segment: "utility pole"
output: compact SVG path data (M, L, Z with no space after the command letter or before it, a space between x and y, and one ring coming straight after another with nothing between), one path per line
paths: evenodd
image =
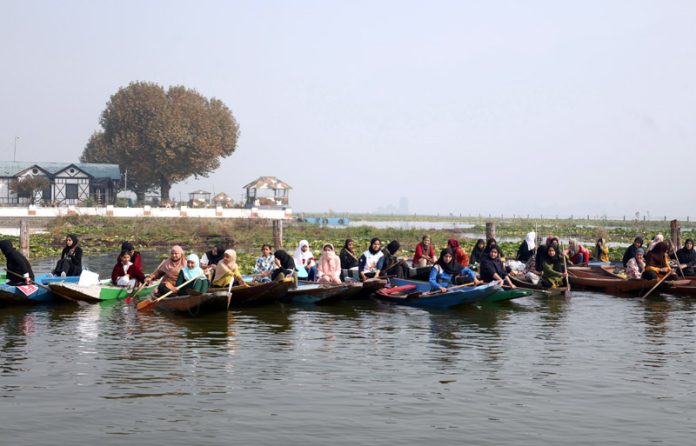
M19 136L15 136L14 143L14 149L13 162L16 162L16 158L17 142L20 139Z

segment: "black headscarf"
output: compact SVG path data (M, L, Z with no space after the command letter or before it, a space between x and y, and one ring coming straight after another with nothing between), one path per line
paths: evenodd
M379 249L375 250L374 251L372 247L375 242L376 241L380 241L380 239L376 237L372 239L371 239L369 248L368 249L371 254L376 254L381 250Z
M294 260L291 255L290 257L287 252L283 250L275 250L274 257L279 260L281 264L281 268L285 270L294 270L295 266Z
M129 242L126 241L122 243L121 247L121 251L125 251L130 252L135 250L134 246Z
M636 241L640 243L639 247L642 247L644 242L642 238L643 237L637 236L634 240L633 244L630 245L626 250L623 257L622 261L624 266L626 266L629 260L635 257L636 252L639 248L635 246Z
M461 268L456 262L454 257L454 253L451 248L446 248L441 250L440 256L436 263L438 265L442 268L443 272L451 275L455 275L460 272ZM450 263L445 262L444 257L448 253L451 257Z
M485 248L479 248L479 244L484 244L484 246L486 242L482 239L478 239L472 250L470 257L470 262L473 263L480 263Z
M67 234L66 239L72 239L72 245L67 247L67 242L61 253L61 258L70 257L77 259L76 262L78 262L81 267L81 263L82 251L79 245L79 237L74 234Z
M9 240L0 240L0 250L6 258L6 266L8 271L7 278L10 284L17 284L24 283L21 277L16 276L8 272L11 271L22 276L27 273L28 273L31 279L34 280L34 274L28 260L19 252L14 248Z
M386 248L391 255L395 255L396 253L400 248L400 244L398 241L394 240L388 244Z
M212 249L206 252L205 254L208 260L208 264L211 265L216 264L223 260L224 256L225 247L221 244L217 244L215 247L217 254L214 255Z
M492 245L487 253L482 256L479 269L480 275L483 281L488 282L494 280L494 274L498 274L500 278L504 279L507 274L500 258L500 250L498 246ZM493 249L499 254L495 259L491 258L490 254Z
M349 249L349 244L355 241L351 239L346 239L345 243L344 244L343 249L348 250L346 251L352 252L354 252Z
M551 245L546 247L543 256L542 263L550 263L553 265L553 269L557 271L562 271L561 261L561 257L559 251L559 247ZM553 249L555 254L552 257L549 253L549 249Z

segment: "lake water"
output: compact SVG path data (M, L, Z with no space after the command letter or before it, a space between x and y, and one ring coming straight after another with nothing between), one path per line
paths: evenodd
M382 445L461 444L493 445L586 444L640 445L645 444L690 444L696 431L696 332L694 325L695 308L692 300L661 295L645 300L574 291L571 299L534 296L503 305L432 312L363 301L322 308L279 305L191 317L139 311L121 302L85 306L0 307L0 443L14 445L95 444L300 445Z

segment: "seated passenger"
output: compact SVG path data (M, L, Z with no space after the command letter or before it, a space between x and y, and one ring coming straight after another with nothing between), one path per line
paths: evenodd
M485 249L486 243L483 239L478 239L476 243L472 249L469 261L471 265L478 265L481 261Z
M309 246L307 240L301 240L294 254L293 259L297 269L304 268L307 273L307 280L312 281L316 280L317 271L316 262L312 251Z
M131 263L136 266L142 271L142 261L140 252L136 251L134 246L129 242L122 242L121 249L123 251L128 251L130 258Z
M112 270L111 280L113 285L127 287L129 291L136 287L141 283L145 283L145 277L139 266L131 262L130 252L127 250L122 250L118 258L119 260Z
M170 257L162 261L155 271L146 278L145 283L146 285L155 280L162 278L162 280L157 288L156 295L160 296L170 291L175 291L179 274L183 267L186 266L186 261L184 258L184 252L180 245L176 245L171 248Z
M626 267L626 275L628 279L641 279L642 275L645 270L646 264L644 257L644 251L641 247L635 250L635 256L628 261Z
M252 274L255 281L263 283L271 281L271 276L276 266L274 257L271 253L271 246L268 244L262 244L262 255L257 258Z
M677 259L685 276L691 276L696 275L696 252L694 249L694 244L692 239L687 239L683 247L676 252Z
M512 288L516 288L509 277L499 254L500 253L499 248L496 244L492 244L489 249L488 253L482 258L479 270L480 278L485 282L490 282L497 281L502 285L506 282Z
M274 254L275 261L276 267L271 275L271 281L281 281L287 278L294 278L296 274L295 264L293 258L286 251L282 250L276 250Z
M383 266L383 257L384 255L380 248L382 244L378 238L373 238L370 242L370 247L359 257L359 269L358 269L361 281L365 281L367 278L378 277Z
M433 265L436 261L434 248L431 244L431 238L427 235L423 235L422 240L416 247L414 256L411 264L415 267L423 267Z
M553 288L562 287L567 279L567 273L561 256L558 254L557 249L552 242L547 248L542 261L542 284L548 288Z
M609 256L609 250L606 244L606 241L603 237L597 240L595 248L595 259L605 263L610 263Z
M179 296L189 295L192 291L199 294L207 292L209 286L209 282L199 263L199 257L195 254L191 254L186 259L186 266L180 270L176 283L176 287L179 288L178 293ZM180 286L185 283L193 279L196 279L182 287Z
M465 250L459 244L458 240L454 239L448 239L448 246L454 254L454 259L457 264L463 267L468 268L470 259Z
M633 244L628 247L625 252L623 256L622 263L626 267L629 260L635 257L637 250L643 246L643 239L640 237L635 237Z
M339 257L335 253L334 246L330 243L326 243L323 247L323 252L320 258L318 268L317 266L318 280L319 283L334 284L340 284L341 280L340 276L341 272L341 266Z
M228 287L231 281L233 285L239 285L248 286L241 275L239 269L236 259L237 258L236 251L232 249L224 251L222 260L218 261L215 266L213 275L214 279L212 283L212 287Z
M569 248L564 252L568 257L570 262L575 265L586 265L589 261L590 257L590 253L583 245L578 243L574 240L569 240Z
M383 254L383 260L382 273L385 275L392 276L398 278L404 278L408 277L409 271L409 267L404 260L397 257L397 254L400 249L399 241L393 240L382 250Z
M445 292L449 286L465 284L473 282L475 286L480 283L476 278L475 273L468 268L462 267L455 262L452 250L450 248L446 248L441 251L440 257L435 265L431 269L429 279L432 291L438 291Z
M73 234L69 234L66 238L64 247L61 254L61 258L57 263L53 271L54 275L63 277L68 276L79 276L82 271L82 258L83 252L79 244L79 238Z
M535 255L536 243L536 232L529 232L526 236L525 240L521 243L518 249L516 259L526 264L530 258Z
M347 239L344 244L344 246L341 250L339 256L342 270L348 270L348 275L351 277L358 277L358 272L359 260L354 250L354 241L351 239Z

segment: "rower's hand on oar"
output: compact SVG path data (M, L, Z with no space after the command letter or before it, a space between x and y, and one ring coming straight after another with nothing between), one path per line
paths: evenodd
M445 287L440 287L439 289L441 293L443 293L447 292L447 288Z

